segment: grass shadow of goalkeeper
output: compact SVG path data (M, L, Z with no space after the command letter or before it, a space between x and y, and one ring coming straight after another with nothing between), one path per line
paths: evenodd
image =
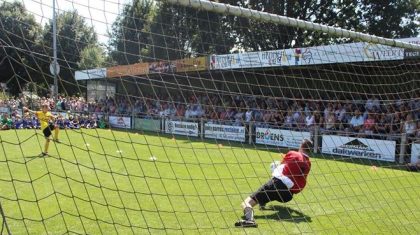
M276 205L271 205L273 206L268 206L265 208L261 210L266 211L275 211L277 212L269 215L255 215L254 218L257 219L259 218L264 219L271 219L275 220L282 221L297 223L305 222L307 223L311 223L312 221L311 217L305 214L300 211L284 206Z

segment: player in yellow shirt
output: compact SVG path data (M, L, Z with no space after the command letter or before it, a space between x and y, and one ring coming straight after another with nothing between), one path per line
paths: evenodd
M58 136L59 130L58 126L52 123L55 119L55 117L49 111L49 105L44 103L41 107L41 111L34 111L29 109L25 107L23 108L24 112L29 112L35 114L39 121L41 125L41 129L43 133L46 140L44 147L44 151L39 155L42 156L47 156L48 154L48 150L50 141L50 137L52 134L52 130L54 130L54 136L53 141L60 143L59 139L58 141Z

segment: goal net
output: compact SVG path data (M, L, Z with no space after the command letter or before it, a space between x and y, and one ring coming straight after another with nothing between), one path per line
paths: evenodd
M384 34L387 38L352 31L376 32L367 21L354 17L358 9L333 1L310 1L306 4L284 2L177 0L160 1L142 0L123 1L117 0L86 1L78 0L24 0L16 1L0 0L0 194L1 234L164 234L285 233L418 233L420 182L419 168L420 142L419 57L420 39L414 18L418 13L408 12L401 23L408 31ZM277 168L272 176L271 163L282 160L289 151L298 149L305 138L314 143L310 154L311 167L305 188L286 204L273 200L260 209L255 205L253 215L258 228L250 229L233 225L245 215L240 203L270 180L280 180L287 188L287 182L297 183L296 179ZM55 117L48 121L48 111ZM350 30L334 27L346 25Z

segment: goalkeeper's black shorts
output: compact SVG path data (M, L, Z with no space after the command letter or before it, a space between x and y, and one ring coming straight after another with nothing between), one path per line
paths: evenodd
M45 138L49 138L51 136L52 132L52 130L56 129L55 128L54 124L50 124L45 128L43 129L43 133Z
M269 180L266 184L262 185L257 191L253 193L250 197L257 202L260 206L264 206L267 203L271 201L277 201L285 203L293 199L293 194L291 193L287 187L281 180L274 177L273 178Z

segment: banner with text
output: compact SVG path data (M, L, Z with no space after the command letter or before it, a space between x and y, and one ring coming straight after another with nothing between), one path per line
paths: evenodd
M413 50L407 49L405 49L404 54L404 59L409 59L420 58L420 51ZM413 44L420 45L420 38L413 38L407 41L406 42Z
M420 143L413 143L411 147L411 160L410 162L414 164L415 164L419 161L420 157Z
M175 61L176 65L176 72L182 72L199 71L203 71L208 69L208 57L198 57L196 58L189 58L177 60Z
M134 129L138 130L147 131L152 131L159 132L160 130L160 128L161 120L151 119L135 118L134 121Z
M210 69L214 70L221 69L230 69L251 68L266 67L291 66L325 64L338 63L363 62L374 61L399 60L406 58L417 58L418 52L407 50L400 48L370 43L363 43L350 43L334 45L288 49L267 51L247 52L234 54L214 55L210 55ZM420 38L407 38L398 40L415 44L420 44Z
M205 138L209 138L227 140L245 142L245 127L241 126L234 126L226 125L212 124L206 123L204 127L205 130L204 133Z
M131 128L131 117L125 117L113 116L109 116L109 125L112 127L118 128L129 129Z
M107 68L107 76L108 78L119 77L129 76L144 75L149 73L149 64L147 63L134 63L136 64L125 65L115 66Z
M193 136L198 137L199 130L198 125L198 123L192 122L174 121L170 120L166 120L165 125L165 133L172 134L189 136Z
M256 52L240 53L236 54L216 55L210 56L210 68L215 70L218 69L231 69L248 68L269 67L282 66L301 65L301 49L286 49L284 50L262 51Z
M322 135L322 153L336 155L346 156L358 158L362 158L393 162L395 159L396 142L394 141L372 139L358 138L344 136L326 135Z
M293 149L299 148L302 141L304 138L310 139L310 132L303 132L287 130L267 128L263 128L257 127L256 130L256 143L259 144L271 145L290 148Z
M149 73L172 73L176 72L176 64L172 61L161 61L157 62L153 62L149 63Z

